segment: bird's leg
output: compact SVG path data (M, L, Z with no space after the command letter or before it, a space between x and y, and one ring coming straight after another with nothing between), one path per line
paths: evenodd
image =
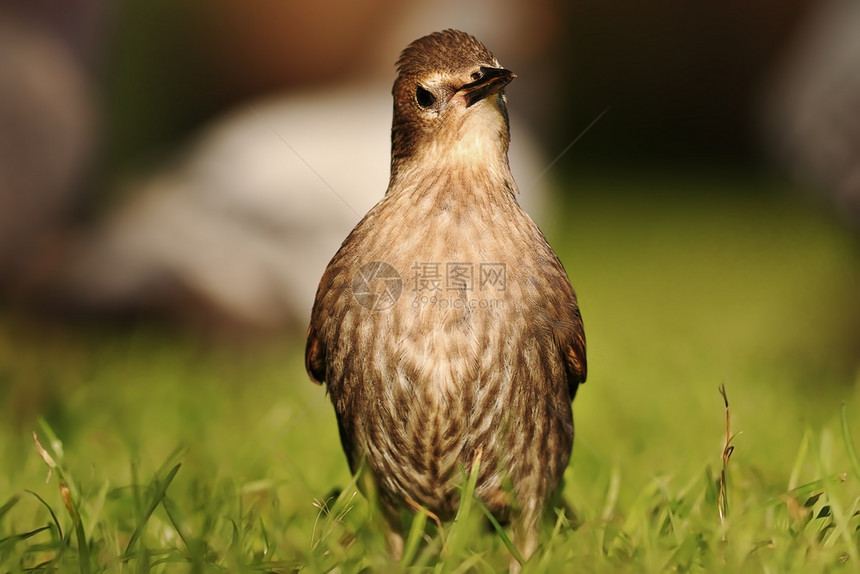
M390 555L393 562L400 561L403 555L404 542L402 520L399 510L377 500L377 507L380 511L382 520L379 520L385 533L388 544Z
M386 529L386 534L391 555L392 561L400 561L403 555L403 550L404 542L401 530L390 527Z
M521 556L524 562L527 562L537 548L539 539L539 528L538 530L539 517L533 512L525 511L513 520L513 526L512 531L513 537L513 541ZM509 572L512 574L518 574L522 568L522 564L512 555L509 565Z
M367 465L366 455L362 455L359 463L354 471L359 489L363 493L369 504L371 510L370 515L371 521L379 526L381 530L385 533L392 561L399 561L402 557L404 543L402 533L402 521L398 510L385 503L379 496L380 490L378 480L372 471Z

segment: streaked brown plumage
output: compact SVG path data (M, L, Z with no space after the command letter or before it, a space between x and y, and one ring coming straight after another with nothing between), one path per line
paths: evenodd
M393 532L394 551L398 552L399 509L422 505L445 520L455 514L459 500L460 465L470 468L476 456L482 457L476 494L499 519L511 519L519 550L528 557L537 545L537 525L546 504L559 485L573 445L572 399L586 375L585 340L576 297L563 267L535 223L520 208L515 197L518 192L508 166L508 119L502 90L513 77L478 40L462 32L448 30L415 40L400 56L394 89L391 180L385 196L350 233L321 278L308 333L306 365L313 381L326 383L337 415L342 443L353 473L364 459Z

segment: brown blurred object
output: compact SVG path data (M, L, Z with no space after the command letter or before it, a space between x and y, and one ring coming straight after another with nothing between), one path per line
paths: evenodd
M379 41L380 31L390 27L396 12L390 0L372 0L361 2L346 0L333 0L324 4L264 0L255 2L222 2L213 7L208 18L212 33L202 39L202 48L210 55L215 77L222 79L224 90L243 90L245 96L284 87L353 80L367 70L360 62L367 60L372 44Z
M765 112L765 132L770 149L791 172L826 196L845 219L860 227L860 3L855 0L831 0L822 4L797 38L770 87Z
M99 55L103 47L104 33L115 11L115 3L110 0L46 0L1 0L0 12L5 7L10 13L14 12L16 16L37 25L61 43L70 55L88 69L96 68L99 63Z
M225 2L214 5L205 1L206 16L202 24L201 47L211 58L212 77L221 80L218 88L245 97L285 87L307 86L371 80L391 82L394 59L403 45L422 34L451 27L467 29L504 48L509 66L523 70L526 64L538 66L552 48L558 36L560 24L558 2L554 0L538 0L527 3L516 0L475 0L466 4L458 0L439 0L429 4L399 2L395 0L373 0L362 2L335 0L322 4L263 0L250 3Z
M60 218L81 194L81 179L91 158L95 136L95 113L88 79L81 65L69 48L52 30L11 10L0 10L0 285L7 283L35 258Z

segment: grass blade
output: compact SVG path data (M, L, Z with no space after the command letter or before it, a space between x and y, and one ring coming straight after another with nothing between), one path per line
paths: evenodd
M476 499L475 502L483 512L506 547L513 557L522 565L525 561L515 545L499 522L496 519L485 505Z
M841 423L843 438L848 457L851 463L855 476L860 480L860 457L857 452L848 422L847 411L845 403L843 403L841 410Z
M5 538L0 539L0 546L4 545L10 541L16 541L25 540L37 534L47 530L50 530L51 526L50 525L46 525L27 532L22 533L9 536Z
M30 490L25 491L33 496L47 509L51 516L58 533L59 538L63 540L63 533L62 528L56 515L51 507L40 495L35 492Z
M419 511L415 514L404 548L403 556L401 562L404 567L412 563L417 553L420 542L425 530L428 515L425 509L419 507Z
M90 559L90 548L86 537L82 520L77 508L71 498L71 494L66 494L69 490L62 484L64 501L68 497L67 507L71 510L75 510L74 522L76 539L78 543L78 549L79 565L81 574L88 574L91 572Z
M459 506L454 521L450 528L445 545L447 552L446 560L451 558L458 559L461 551L465 549L467 541L472 531L470 519L473 505L477 501L474 496L481 463L482 454L480 450L475 457L468 472L461 468L464 479Z
M52 472L56 472L59 482L59 487L62 500L74 524L74 530L78 548L79 568L81 574L89 574L91 570L89 546L87 541L80 510L79 501L79 492L69 474L65 472L61 464L63 458L62 443L45 420L40 417L39 424L43 432L48 438L53 454L43 447L35 430L32 434L36 450ZM56 517L52 514L56 524Z
M149 506L144 514L141 523L136 527L131 536L122 557L123 561L127 561L132 556L131 551L136 543L153 512L162 502L170 485L181 467L181 463L177 463L169 472L163 483L156 480L157 488L156 494L150 502Z
M809 431L807 430L803 435L800 447L791 470L788 486L788 491L794 490L797 486L801 472L807 456L809 445Z
M0 520L18 503L20 499L20 495L14 495L5 503L0 507Z

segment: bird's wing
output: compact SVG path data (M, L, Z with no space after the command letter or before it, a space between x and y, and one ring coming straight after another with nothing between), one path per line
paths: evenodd
M305 354L305 363L306 369L312 381L318 384L322 384L325 380L326 373L325 360L326 351L324 342L321 335L318 322L314 321L316 314L313 315L308 330L307 340Z
M585 382L587 374L586 347L585 336L580 312L578 308L574 312L574 317L567 328L560 348L562 353L568 382L571 401L574 397L579 384Z
M355 257L351 254L350 245L355 249L361 249L361 229L368 216L364 218L346 238L337 252L329 263L319 283L308 329L305 357L305 367L313 381L319 384L327 382L326 377L327 350L326 345L328 331L343 317L338 315L338 308L343 309L343 301L339 302L346 292L346 298L351 298L351 290L348 275L352 276L352 272L346 272L355 267Z
M562 360L571 400L575 397L578 386L586 380L587 370L585 337L581 315L571 290L571 301L567 304L568 310L560 315L565 318L551 321L551 327L555 345Z
M326 381L326 352L325 327L328 322L328 311L324 302L330 286L329 277L329 270L327 269L320 282L313 307L307 334L307 338L305 354L305 363L306 369L312 381L320 385Z

